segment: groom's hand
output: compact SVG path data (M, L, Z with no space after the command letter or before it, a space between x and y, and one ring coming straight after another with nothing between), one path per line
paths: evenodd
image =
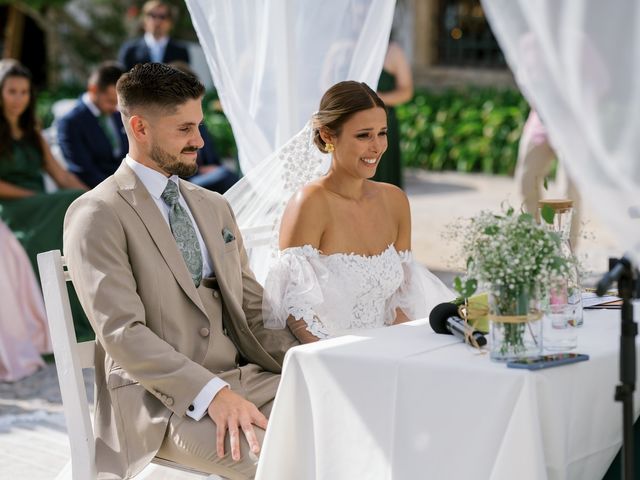
M224 448L224 442L227 429L229 433L232 459L238 462L241 458L240 445L240 428L246 437L252 453L258 454L260 450L260 445L257 439L253 425L266 429L268 420L258 409L255 405L229 389L225 387L217 393L208 408L208 414L217 427L216 444L217 455L220 459L225 455Z

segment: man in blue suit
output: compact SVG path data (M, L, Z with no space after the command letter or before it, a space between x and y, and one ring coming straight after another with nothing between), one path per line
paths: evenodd
M117 110L117 98L115 86L123 71L120 65L114 62L105 62L93 71L89 78L87 90L79 99L75 107L58 121L57 128L59 146L68 164L69 170L76 174L82 181L92 188L114 173L128 149L128 144L120 114Z
M119 62L129 71L135 64L151 62L158 63L167 63L178 61L189 63L190 59L187 48L179 42L169 37L175 15L173 7L165 1L159 0L152 0L145 3L142 10L143 27L145 32L144 36L128 41L121 47L118 57Z

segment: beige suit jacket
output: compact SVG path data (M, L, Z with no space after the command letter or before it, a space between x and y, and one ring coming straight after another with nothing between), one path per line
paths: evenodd
M183 416L194 397L215 374L202 366L210 342L198 333L211 323L170 230L153 199L133 171L123 162L115 174L75 201L67 211L64 230L64 250L75 289L96 333L96 410L95 414L96 460L100 478L129 478L147 465L161 446L169 418L173 414ZM245 359L278 374L285 350L297 342L287 330L265 330L262 320L262 290L249 268L240 233L229 205L220 195L181 180L181 191L193 215L212 259L224 304L223 320L229 336ZM235 239L225 244L222 233L225 228L233 232Z

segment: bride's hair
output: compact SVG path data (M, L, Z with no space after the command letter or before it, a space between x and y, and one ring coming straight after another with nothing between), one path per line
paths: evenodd
M354 114L360 111L376 107L387 108L376 92L363 82L349 81L343 81L334 85L326 91L320 102L319 110L312 115L313 139L315 144L321 152L327 153L326 146L320 135L320 129L324 127L335 135L339 135L343 124Z

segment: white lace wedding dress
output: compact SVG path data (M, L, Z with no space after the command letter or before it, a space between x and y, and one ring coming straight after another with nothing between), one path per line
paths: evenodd
M410 251L397 252L393 244L378 255L370 256L340 253L325 255L310 245L301 247L288 248L281 252L278 260L272 267L266 279L263 307L265 326L269 328L284 328L288 317L292 315L297 320L304 320L310 333L321 339L340 335L354 330L374 328L392 324L396 317L396 309L400 308L411 319L424 318L436 304L453 299L454 295L437 277L414 261Z
M395 318L395 308L400 307L410 320L426 317L436 304L454 299L455 295L434 275L414 261L410 252L397 252L392 244L378 255L368 257L354 254L337 254L325 255L309 245L278 251L278 235L283 212L291 196L303 186L325 174L330 164L330 155L321 153L313 142L313 130L309 122L296 136L250 171L224 195L231 206L242 231L262 230L269 240L266 245L251 248L249 252L250 265L257 279L265 288L263 311L266 326L270 328L285 328L288 315L305 320L311 333L321 338L333 336L355 329L372 328L392 324Z

